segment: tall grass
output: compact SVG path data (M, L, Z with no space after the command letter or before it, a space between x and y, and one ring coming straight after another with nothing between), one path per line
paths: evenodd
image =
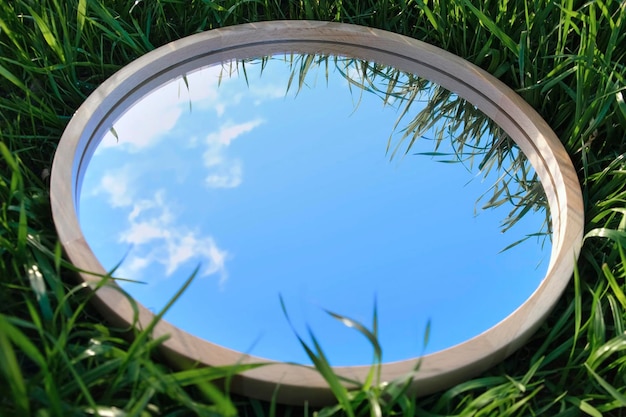
M234 371L228 369L173 371L163 364L155 351L159 340L134 344L122 337L127 330L108 327L88 304L89 295L72 280L72 267L64 262L49 214L47 179L55 146L69 118L89 93L121 66L164 43L199 31L246 22L286 18L342 21L386 29L436 44L477 64L512 87L541 114L557 133L574 161L584 193L587 235L574 279L549 319L525 346L502 363L476 378L438 394L413 400L400 391L392 403L384 386L373 383L355 392L338 395L338 405L317 411L319 415L522 416L622 415L626 402L626 175L626 3L613 0L578 1L572 0L487 0L479 3L468 0L106 0L16 0L0 2L0 273L0 416L45 415L302 415L317 412L309 408L282 407L227 395L209 383ZM334 377L322 360L317 367L332 385Z

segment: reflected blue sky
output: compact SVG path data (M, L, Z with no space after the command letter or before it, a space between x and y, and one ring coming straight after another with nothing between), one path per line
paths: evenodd
M332 67L308 73L304 87L285 90L292 71L280 58L267 62L261 75L259 62L246 64L247 77L227 76L220 66L197 71L158 89L126 113L115 125L115 134L107 135L93 157L83 181L80 212L81 226L93 251L108 270L124 259L114 275L144 282L122 284L125 289L155 313L165 305L199 263L199 276L166 316L167 321L208 340L233 349L276 360L309 363L282 311L278 294L282 295L295 329L304 336L309 325L335 365L370 364L373 352L365 338L324 313L324 308L370 325L375 301L377 305L384 361L400 360L444 349L479 334L507 316L537 288L549 261L550 243L531 239L501 254L503 248L528 234L540 231L546 215L530 213L508 233L500 233L500 224L511 207L479 211L475 202L494 182L497 174L485 176L463 164L441 163L430 157L412 154L433 151L433 142L426 138L417 142L409 154L391 159L387 149L390 132L399 114L396 106L384 106L379 96L349 89L347 81ZM432 327L428 344L422 344L428 320ZM451 151L445 143L439 151Z

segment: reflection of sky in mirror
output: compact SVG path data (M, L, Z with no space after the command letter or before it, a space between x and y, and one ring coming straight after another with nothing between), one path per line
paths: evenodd
M434 146L426 140L418 141L408 155L391 160L386 152L389 136L399 112L376 96L347 88L347 81L330 66L328 82L322 69L309 74L302 89L296 95L297 84L285 93L291 69L279 59L269 60L261 78L258 64L246 64L248 86L244 77L220 77L221 67L206 68L160 88L129 111L115 125L115 135L107 134L91 161L83 182L80 213L83 230L91 248L108 270L124 259L114 275L144 282L123 284L126 290L154 312L163 307L200 263L199 275L165 317L171 323L215 343L262 357L286 361L309 362L288 324L278 299L281 294L296 330L304 336L308 324L335 365L369 364L373 355L366 338L327 315L325 309L356 319L370 327L375 301L378 307L379 329L384 361L395 361L441 350L475 336L499 322L530 296L543 277L549 258L549 244L530 239L500 254L501 249L530 233L538 233L546 216L530 213L508 233L500 233L499 222L506 217L509 207L476 213L476 201L497 178L469 171L461 164L444 164L415 152L431 152ZM427 347L422 344L428 320L432 327Z

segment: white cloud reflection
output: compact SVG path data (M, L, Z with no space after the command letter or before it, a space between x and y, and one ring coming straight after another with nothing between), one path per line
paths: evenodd
M242 183L243 171L241 160L234 158L229 158L226 154L226 150L235 139L242 135L251 131L263 123L263 119L256 119L251 121L239 124L232 124L228 123L222 126L218 132L212 133L207 136L206 141L207 148L203 156L204 165L209 171L204 183L211 188L233 188L238 186Z
M156 143L167 133L173 129L184 112L197 108L213 110L219 115L223 114L225 107L218 90L220 67L210 67L195 72L160 87L141 99L114 123L115 134L107 133L98 148L98 150L114 146L121 147L130 152L137 152Z
M255 98L254 104L258 106L262 104L267 100L271 100L285 98L287 94L287 87L281 84L265 84L263 85L254 85L250 87L250 92L251 96Z
M187 141L185 148L199 148L200 163L204 171L199 177L205 186L212 189L230 189L238 187L243 181L244 163L238 158L231 155L229 149L235 140L251 132L264 123L265 119L246 116L249 120L239 123L231 121L240 115L228 113L246 98L256 104L285 97L286 87L272 81L246 87L247 92L242 92L242 77L231 77L219 65L200 70L160 87L139 101L114 124L115 133L106 134L96 153L110 148L121 153L119 159L125 161L130 157L148 149L158 149L156 145L164 144L169 137L184 137ZM176 211L163 190L149 192L145 182L149 176L134 164L127 164L113 170L107 167L91 193L102 195L110 207L124 210L125 229L118 237L118 243L133 247L116 274L139 279L153 264L162 265L165 275L169 277L185 264L202 262L201 276L217 275L222 283L228 278L226 262L232 255L219 247L213 236L193 228L175 215ZM206 120L213 120L215 130L207 135L199 132L198 128L206 129L208 121L200 125L189 124L183 116L188 112L208 112L214 115ZM152 160L151 166L166 166L162 163ZM166 191L171 197L174 192Z
M221 163L217 169L214 168L210 174L206 177L205 182L208 187L213 188L233 188L237 187L241 184L243 176L243 171L241 162L238 160L234 160L225 163Z
M137 152L156 143L166 133L172 130L183 113L183 106L173 104L180 101L177 95L175 85L170 84L166 87L161 88L152 93L148 99L143 99L125 113L114 125L115 134L109 133L103 139L98 148L98 151L114 146L123 148L130 152Z
M129 152L138 152L145 148L152 146L176 127L179 120L184 113L190 111L212 111L219 117L225 115L229 107L237 106L244 97L243 93L230 91L229 84L236 83L237 79L232 79L222 73L220 81L221 66L213 66L194 72L160 87L141 99L114 123L114 133L110 132L105 135L96 152L115 146L119 149L123 148ZM257 105L265 101L285 97L286 87L278 85L268 84L261 86L250 86L249 94L254 98Z
M164 190L157 190L150 199L130 198L136 194L129 184L129 177L124 175L125 169L117 172L105 174L95 192L107 194L109 204L113 207L119 207L128 209L126 229L119 235L118 242L131 246L132 250L117 271L117 276L139 279L149 266L160 263L165 269L165 276L169 277L185 264L189 262L203 263L199 276L219 275L220 285L227 280L228 275L225 263L230 256L228 252L219 247L212 236L203 234L184 225L171 211L172 204L168 200Z
M108 197L108 204L114 208L123 207L131 205L133 200L133 194L129 187L130 177L130 171L126 165L118 170L106 172L101 178L100 182L90 194L95 195L103 193Z

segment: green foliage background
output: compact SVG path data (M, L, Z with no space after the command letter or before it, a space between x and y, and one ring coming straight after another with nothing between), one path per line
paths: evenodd
M624 246L626 242L626 2L613 0L483 0L140 0L0 0L0 416L303 415L533 416L626 415L626 279ZM474 379L437 394L415 400L399 390L370 384L355 392L337 391L338 405L317 411L309 407L283 407L231 395L211 383L235 370L231 369L171 370L161 361L147 332L138 333L133 343L122 338L124 329L108 327L88 304L89 294L72 279L73 269L62 258L49 211L48 180L54 150L68 120L83 101L100 83L130 61L163 44L197 32L235 24L274 19L309 19L347 22L389 30L432 43L477 64L513 88L542 115L560 137L575 164L585 199L586 237L574 279L549 319L525 346L501 364ZM333 386L332 374L325 374Z

